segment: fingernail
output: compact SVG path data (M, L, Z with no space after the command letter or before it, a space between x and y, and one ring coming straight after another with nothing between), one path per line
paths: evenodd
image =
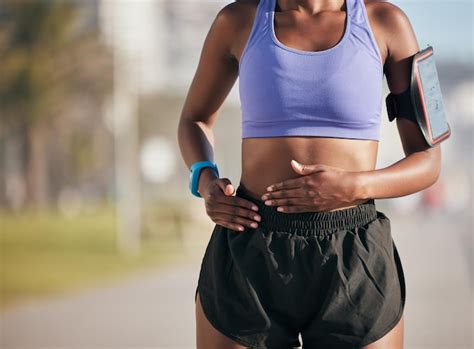
M242 227L238 227L238 230L243 231L245 229Z
M261 197L262 200L266 200L268 197L266 194Z
M258 227L258 224L256 223L251 223L251 227L256 228Z
M267 191L272 191L273 188L270 186L268 188L267 186Z
M279 207L278 206L277 211L283 212L281 211L284 211L283 207Z
M258 207L256 206L252 206L252 209L256 211L258 211Z
M271 203L271 200L268 200L266 201L265 202L266 205L271 205L272 201Z
M261 221L261 217L259 216L254 216L254 219L258 221Z

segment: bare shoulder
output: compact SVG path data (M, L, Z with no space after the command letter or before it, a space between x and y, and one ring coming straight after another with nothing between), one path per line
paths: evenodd
M217 27L216 31L220 33L222 40L226 42L229 54L236 60L239 61L242 51L251 29L255 16L259 0L238 0L224 6L217 15L215 21Z
M259 0L237 0L226 5L221 9L217 15L217 17L221 22L225 22L226 24L235 28L239 28L240 27L252 19L258 5Z
M367 12L370 18L381 34L386 47L387 58L383 68L386 76L389 89L392 93L400 93L406 90L410 83L411 79L411 57L420 50L415 33L408 17L402 9L388 1L378 0L364 0L366 4ZM425 149L423 136L417 125L409 120L402 118L397 118L397 126L404 150L407 155L419 149Z
M365 0L367 11L370 17L384 33L391 35L395 35L401 31L410 30L411 24L409 19L405 12L401 8L394 4L388 1L380 0Z
M383 44L384 48L383 50L387 60L397 60L402 59L417 52L419 48L416 36L410 21L406 13L398 6L388 1L380 0L364 0L366 5L367 13L370 19L379 35L380 40Z

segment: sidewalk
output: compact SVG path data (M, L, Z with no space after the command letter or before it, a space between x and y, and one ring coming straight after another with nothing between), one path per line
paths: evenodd
M117 349L160 348L193 348L195 335L194 304L194 286L197 281L198 265L173 266L161 271L135 275L109 287L93 290L74 296L66 296L52 300L29 304L3 313L0 325L2 338L0 347L6 349L36 349L43 348L94 349L113 348Z

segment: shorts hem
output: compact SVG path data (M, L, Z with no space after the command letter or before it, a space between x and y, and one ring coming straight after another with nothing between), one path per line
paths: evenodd
M406 301L406 284L404 272L400 257L397 249L395 244L392 239L394 250L395 262L397 267L397 271L399 278L401 289L401 295L402 299L399 311L395 319L377 335L369 337L365 337L359 346L365 346L371 344L385 336L391 330L396 326L402 317L404 312Z
M241 338L230 333L225 330L211 317L209 315L207 308L202 301L201 294L199 291L199 285L196 290L197 297L201 298L200 299L201 306L206 317L206 318L213 327L223 335L227 337L241 345L248 346L252 349L266 349L266 347L253 344Z
M403 314L404 310L404 305L402 305L399 313L398 313L396 318L382 331L377 335L376 336L368 337L358 345L362 346L362 347L373 343L382 338L388 333L397 325L401 318Z

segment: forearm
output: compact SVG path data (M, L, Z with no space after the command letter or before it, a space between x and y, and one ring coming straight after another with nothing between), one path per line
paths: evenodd
M200 161L214 161L214 135L211 127L202 122L197 121L195 122L184 119L181 119L178 128L178 141L182 157L188 169L190 168L193 163ZM209 180L217 177L212 169L208 168L204 168L201 172L199 179L199 188L201 188L203 184Z
M360 199L368 199L372 198L376 199L391 198L404 196L415 193L427 188L436 182L440 173L440 148L436 149L433 148L413 153L385 168L369 171L356 172L355 175L356 196Z

